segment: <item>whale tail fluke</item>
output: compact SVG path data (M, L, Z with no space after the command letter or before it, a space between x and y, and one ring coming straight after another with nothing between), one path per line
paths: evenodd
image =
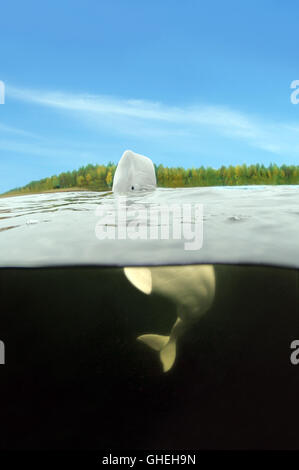
M169 371L172 367L175 361L176 357L176 342L174 341L169 341L166 345L160 352L160 359L162 363L163 369L164 373L165 372Z
M175 361L176 355L176 344L174 340L170 340L169 336L158 335L152 334L146 334L138 337L137 339L147 345L154 350L160 352L160 358L164 373L171 369Z
M142 342L147 345L151 348L156 351L161 351L167 344L169 340L169 336L158 335L154 334L146 334L138 337L137 340Z

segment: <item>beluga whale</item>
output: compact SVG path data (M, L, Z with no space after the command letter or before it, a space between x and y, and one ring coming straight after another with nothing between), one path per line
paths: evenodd
M116 193L126 193L138 191L154 190L156 187L156 177L154 165L150 158L136 153L130 150L126 150L119 161L115 173L113 181L112 191Z
M161 363L164 372L170 371L176 359L176 344L181 335L204 315L211 308L215 294L215 274L213 265L188 265L186 266L137 267L124 267L124 273L128 280L139 290L148 295L152 293L157 293L171 300L177 307L177 318L168 336L156 334L144 334L138 337L137 339L159 353Z

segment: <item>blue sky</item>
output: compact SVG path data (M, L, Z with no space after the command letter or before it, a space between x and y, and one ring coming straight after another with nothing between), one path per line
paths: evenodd
M0 79L6 84L5 104L0 106L0 193L30 181L91 163L117 162L124 150L129 149L148 156L155 162L170 166L213 166L258 163L299 164L299 106L291 103L291 81L299 79L298 24L299 5L295 1L271 0L235 1L121 0L66 0L41 2L30 0L12 0L1 3L0 56Z

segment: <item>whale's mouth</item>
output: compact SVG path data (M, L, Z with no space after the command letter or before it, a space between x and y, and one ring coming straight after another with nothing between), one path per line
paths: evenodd
M145 196L152 193L156 190L156 188L150 187L139 187L135 185L136 186L132 186L127 190L119 191L111 193L114 194L116 196L128 196L128 197L134 193L134 196Z

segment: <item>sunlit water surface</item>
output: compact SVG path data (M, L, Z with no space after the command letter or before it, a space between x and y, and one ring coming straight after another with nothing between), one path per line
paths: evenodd
M88 264L105 265L200 263L257 263L299 267L299 186L250 186L248 187L222 187L175 189L158 189L153 192L136 195L125 198L108 193L86 192L69 192L12 197L0 199L0 266L28 266ZM151 224L160 230L164 222L161 218L154 220L148 214L155 213L159 216L173 203L182 208L181 216L175 215L169 219L182 227L182 238L174 239L170 226L169 238L162 239L159 231L156 239L150 239ZM198 233L198 222L193 211L190 217L183 216L183 207L187 203L194 209L196 204L201 204L203 208L203 247L190 250L186 248L183 228L188 224L192 233ZM118 228L125 223L117 218L121 207L126 210L127 226L138 219L139 226L147 227L147 239L120 239L118 235ZM99 233L108 229L114 230L114 239L99 239ZM106 219L102 216L106 213Z

